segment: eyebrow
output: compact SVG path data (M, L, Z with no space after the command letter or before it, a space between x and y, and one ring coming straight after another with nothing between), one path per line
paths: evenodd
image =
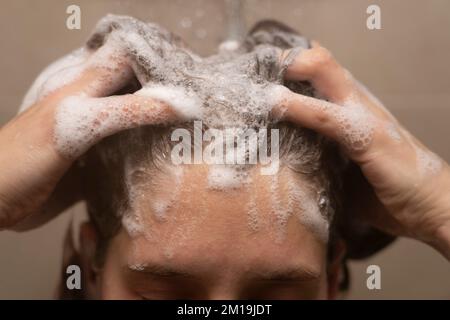
M286 282L296 282L317 280L321 277L321 273L304 266L296 266L278 270L268 271L250 271L249 274L253 279L263 281ZM138 264L136 265L130 264L125 267L126 271L135 274L140 274L157 277L165 277L169 278L173 277L196 278L198 277L182 269L166 265L154 263L147 263L145 264Z
M262 272L255 273L255 278L259 280L267 281L288 282L292 282L311 281L320 279L322 273L310 269L303 266L294 267L272 271Z
M150 276L161 277L179 277L194 278L195 276L183 270L170 266L160 264L152 263L146 263L144 264L140 264L136 265L130 264L125 267L126 271L137 274L142 274Z

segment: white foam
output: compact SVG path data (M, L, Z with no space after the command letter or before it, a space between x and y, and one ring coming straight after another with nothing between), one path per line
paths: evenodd
M179 115L186 119L192 119L201 118L202 112L202 108L201 110L202 103L194 93L188 91L181 87L168 86L156 85L152 85L154 86L145 87L135 93L137 95L152 98L163 102L169 105L174 108Z
M128 268L135 271L141 271L145 270L146 265L144 264L136 263L138 264L130 264L129 263Z
M144 235L146 238L150 238L148 228L145 228L144 223L139 211L138 202L138 198L140 194L136 180L134 178L137 171L132 162L131 158L126 156L124 164L124 174L125 184L128 194L128 208L126 208L124 212L119 212L122 217L121 223L127 232L129 236L133 238Z
M248 183L250 178L247 172L240 170L238 166L217 165L209 166L208 181L208 186L210 189L219 190L235 189L241 187L244 183Z
M115 90L119 89L131 76L131 69L124 65L128 63L124 47L117 35L120 32L113 32L109 37L107 43L95 52L93 53L85 48L80 48L50 64L37 78L25 96L18 112L24 111L39 100L74 81L81 76L82 73L89 68L102 68L110 71L108 77L104 71L103 76L98 78L98 81L92 83L87 93L98 96L102 95L104 90L108 89L106 93L111 93Z
M283 201L280 197L280 190L279 179L278 175L271 176L270 191L270 197L272 206L271 210L276 219L276 241L280 243L285 239L287 232L287 225L290 218L292 214L291 208L287 208L283 205Z
M327 218L323 216L320 210L322 198L317 199L312 196L310 191L305 190L296 182L292 176L288 176L288 190L289 196L288 205L291 211L295 209L295 204L299 206L298 218L301 223L307 227L325 243L328 241L329 229L329 222ZM329 210L329 208L325 208L323 209Z
M184 48L169 41L170 37L154 25L133 22L127 27L117 21L113 28L108 27L109 21L116 22L114 17L110 17L100 24L97 31L108 33L112 29L104 46L97 50L95 57L89 60L89 66L109 69L114 74L122 72L124 65L130 61L137 77L143 87L136 95L161 101L170 106L184 119L203 119L208 126L229 127L266 127L269 114L273 106L281 100L285 87L272 85L273 79L268 79L279 56L279 52L273 48L260 48L248 54L234 55L240 44L236 41L225 43L220 47L226 54L203 59ZM87 148L104 136L139 121L139 115L132 112L122 113L122 106L107 100L102 101L79 97L69 97L59 105L56 119L55 140L58 150L65 155L75 157L85 152ZM310 197L298 187L290 191L288 209L281 201L277 184L271 185L273 210L277 220L278 230L282 234L296 206L304 208L299 220L323 235L328 228L327 221L321 216L316 199ZM349 104L335 115L339 120L351 145L358 145L359 141L367 142L371 126L364 122L369 118L356 103ZM215 165L209 168L207 187L216 190L235 189L251 182L248 173L238 166ZM122 222L128 232L135 236L147 232L137 203L145 200L136 182L129 179L132 175L132 163L126 172L131 209L123 214ZM168 209L179 199L176 186L172 196L157 196L151 204L155 215L160 220L166 220ZM172 256L174 250L193 229L191 225L182 230L182 221L178 220L176 235L168 246L168 256ZM252 229L258 229L260 221L255 199L249 203L249 224ZM127 52L131 61L124 58ZM109 78L101 81L114 81Z
M179 197L182 182L183 174L183 168L180 166L172 166L170 170L170 174L173 178L174 188L167 191L165 194L157 196L154 195L151 201L151 208L152 206L154 216L160 221L163 221L167 219L167 212L177 201Z
M32 105L49 94L73 81L80 75L83 68L83 64L89 56L89 54L84 48L80 48L54 62L44 69L36 79L26 94L19 109L19 113L27 109Z
M132 78L133 74L131 66L132 63L127 50L128 50L123 41L123 31L113 31L107 38L106 43L90 56L86 64L86 69L95 69L100 70L98 78L91 86L89 94L96 96L106 96L114 93L118 90L124 87L127 83Z
M355 102L353 100L349 100L344 104L343 108L334 109L334 114L339 124L343 136L344 142L351 150L359 151L367 148L373 140L373 135L376 124L376 119L366 107L359 103Z
M418 170L421 177L433 176L437 174L441 171L443 164L440 158L434 153L430 151L426 151L419 147L415 145L416 155L416 161Z
M385 125L385 128L388 135L391 139L397 142L400 142L401 140L401 135L398 129L397 130L397 125L391 122L387 122Z
M122 215L122 224L129 235L130 237L134 238L139 236L145 233L146 231L141 220L139 216L133 213L127 213Z
M357 98L351 97L341 106L329 103L329 102L300 95L295 95L295 100L304 100L304 104L321 111L332 117L338 126L339 134L341 141L349 150L358 151L366 149L373 140L373 134L378 122L374 115L363 105L359 103ZM293 93L285 87L281 86L272 86L269 91L271 99L268 101L272 106L278 106L278 114L276 116L281 117L288 107L290 100Z
M144 108L138 101L133 102L131 96L129 96L128 105L124 105L124 100L113 97L100 99L75 96L64 98L57 107L54 134L54 139L57 150L64 156L71 158L76 158L101 139L120 130L135 127L147 123L153 123L162 122L165 120L161 108Z
M229 40L222 42L219 46L219 51L222 52L233 51L237 50L240 46L240 42L236 40Z
M269 87L268 86L267 93L268 103L273 106L277 106L281 104L285 104L287 101L286 99L291 91L286 87L282 85L273 85Z
M349 99L341 106L331 107L328 104L317 101L317 107L320 108L330 116L333 117L337 124L341 141L350 151L360 151L364 150L369 146L373 139L373 135L377 122L376 118L372 114L365 106L357 102L356 99Z
M87 98L77 97L69 97L62 101L57 110L54 137L57 149L65 156L70 157L75 157L85 152L89 146L93 144L96 139L94 128L94 123L99 116L99 108L91 103Z
M250 199L248 204L247 213L247 219L249 227L252 231L258 231L260 228L261 220L256 201L256 195L253 193L250 194Z

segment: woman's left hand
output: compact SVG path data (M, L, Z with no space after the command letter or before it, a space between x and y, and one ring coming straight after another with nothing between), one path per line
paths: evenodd
M375 197L365 194L355 197L354 202L372 198L372 202L365 202L365 210L359 213L361 217L377 228L395 235L412 237L430 244L450 259L450 170L448 164L424 146L393 117L373 95L352 77L350 73L336 62L329 51L315 43L311 49L301 51L287 69L285 76L287 80L300 81L309 81L323 100L297 94L284 87L280 87L280 102L273 111L277 117L316 131L338 142L343 148L350 159L359 166Z

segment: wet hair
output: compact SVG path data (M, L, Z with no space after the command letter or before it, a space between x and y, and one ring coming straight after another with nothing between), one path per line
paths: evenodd
M130 195L127 184L127 168L145 168L147 172L154 170L164 171L174 144L169 138L174 129L181 128L192 130L192 123L178 123L174 125L145 126L125 131L105 139L89 151L83 161L84 193L90 216L100 232L102 243L106 244L121 226L120 215L130 209ZM258 128L279 129L279 150L281 163L301 175L325 194L328 201L321 212L327 221L332 221L338 205L339 180L337 171L342 170L342 162L334 144L323 137L309 130L286 123L281 123L257 113L243 112L241 108L231 108L214 98L214 92L210 96L206 91L208 103L206 109L212 114L204 124L203 130L208 130L211 126L227 127L235 124ZM313 95L312 87L307 82L284 82L283 75L287 65L279 60L279 51L293 47L307 49L310 45L307 39L280 23L271 21L266 21L258 24L252 29L239 47L231 52L223 52L210 58L219 71L222 65L226 65L225 75L238 78L243 76L259 83L272 83L283 84L295 91L307 95ZM112 28L137 28L145 41L159 49L159 44L169 52L160 52L164 62L166 54L175 51L183 62L175 65L180 71L168 70L169 75L161 75L165 82L170 82L170 76L174 77L177 83L189 83L190 89L197 86L197 80L185 75L195 73L183 71L186 65L191 66L189 52L184 52L184 47L179 48L177 38L155 25L146 25L126 17L109 16L100 22L96 32L88 43L92 46L100 46ZM138 78L145 78L155 70L150 58L150 57L136 59L134 69L140 74ZM232 90L227 98L226 104L234 104L238 98ZM209 82L214 83L214 79L204 78L199 82L208 88ZM130 92L139 89L138 85L134 88L127 88ZM146 176L139 179L152 180L152 176ZM147 52L140 52L137 57L142 57ZM223 90L220 85L211 90ZM247 171L252 166L244 166ZM158 66L161 71L165 67ZM161 45L165 40L167 45Z
M80 162L83 192L87 205L89 216L99 234L98 263L102 263L108 244L122 226L120 213L125 211L131 206L126 183L126 162L131 160L132 166L150 168L163 172L165 164L170 158L170 151L173 145L170 136L174 126L145 126L121 132L105 139L88 151ZM367 226L362 227L351 222L346 208L344 179L348 169L355 170L341 154L337 145L328 139L310 130L283 123L268 121L262 126L280 129L280 157L290 169L325 192L329 201L323 214L330 222L329 259L333 259L335 254L334 246L340 237L347 243L347 255L344 260L344 268L346 271L346 260L352 258L364 258L384 247L393 239ZM242 53L249 52L261 45L268 45L282 49L297 47L309 48L309 41L290 28L278 22L265 20L258 23L252 28L240 49ZM314 90L308 82L286 82L281 83L298 93L314 97ZM282 64L258 69L269 80L279 79L284 72ZM130 93L139 89L138 81L134 81L129 87L123 89L120 93ZM191 123L178 123L175 128L193 129ZM348 273L346 272L342 285L343 290L348 286ZM152 176L143 176L142 179L152 179Z

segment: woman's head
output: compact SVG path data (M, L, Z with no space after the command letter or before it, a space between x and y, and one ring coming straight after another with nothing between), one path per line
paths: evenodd
M343 166L333 145L308 130L294 128L287 124L279 124L273 127L280 130L280 167L274 175L261 175L260 165L238 166L210 165L206 164L176 165L171 164L171 150L176 143L170 140L171 127L147 127L128 131L106 139L88 153L84 160L83 183L92 225L84 238L86 243L95 230L96 238L95 255L91 257L100 268L103 280L100 291L107 297L188 298L192 297L241 298L305 298L326 298L329 281L333 281L332 286L336 290L337 269L330 259L329 247L337 250L333 217L339 213L340 183L339 168ZM160 293L154 286L164 286ZM105 288L106 284L117 286Z
M320 298L335 297L344 250L338 223L343 213L343 190L342 179L345 162L333 143L309 130L278 122L258 109L256 113L248 106L266 103L259 96L253 100L243 85L248 81L257 86L253 94L263 93L269 83L281 83L302 94L312 95L313 91L307 83L283 83L282 78L286 62L277 59L279 50L295 46L307 47L309 42L288 28L273 22L265 22L257 25L237 50L223 53L208 60L204 66L214 63L214 72L222 72L232 80L229 87L222 81L218 84L203 72L201 78L175 67L170 71L177 83L189 84L189 88L197 92L208 107L199 130L190 122L154 127L142 127L119 133L104 140L89 151L80 163L84 189L90 220L81 230L81 262L85 270L88 296L118 298ZM244 164L180 163L174 160L174 150L209 150L209 155L223 154L226 159L229 145L246 160ZM261 174L262 163L248 163L250 158L265 151L277 169L269 174ZM137 79L150 78L155 67L137 54L134 69L140 74ZM181 142L173 137L176 130L181 130L193 139ZM94 35L92 43L102 43L102 37ZM231 131L233 140L227 145L227 136ZM192 160L197 156L189 154L185 159ZM247 135L249 129L256 135ZM222 97L220 87L226 94ZM186 51L179 55L185 58Z

